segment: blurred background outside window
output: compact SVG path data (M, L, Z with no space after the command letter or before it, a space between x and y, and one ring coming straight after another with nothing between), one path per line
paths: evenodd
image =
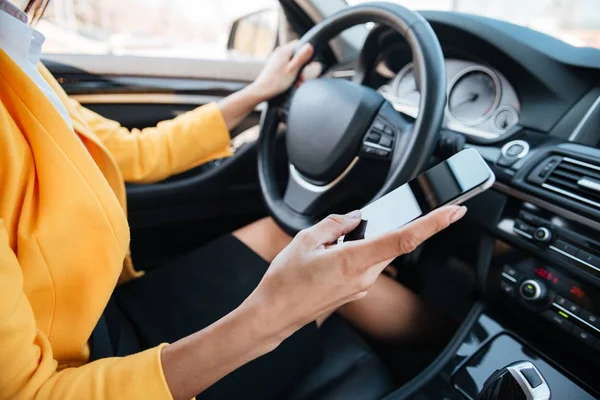
M531 28L557 38L574 46L600 48L600 0L387 0L401 4L408 8L418 10L432 10L455 11L479 15L506 21ZM370 0L345 0L351 5L368 2Z
M275 45L278 17L277 0L51 0L43 18L36 27L46 36L44 52L58 54L103 54L182 58L222 59L240 57L266 58ZM251 46L248 52L227 51L230 31L236 19L249 14L254 14L237 28L242 31L247 39L247 43L234 43L238 46ZM25 0L15 0L16 4L22 6Z

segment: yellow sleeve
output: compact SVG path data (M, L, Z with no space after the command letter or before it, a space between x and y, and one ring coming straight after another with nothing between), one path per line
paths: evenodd
M160 358L161 346L127 357L102 359L77 368L68 368L57 372L57 362L53 357L52 349L47 337L37 328L31 306L23 290L23 275L18 260L10 247L4 221L0 218L0 393L0 399L28 399L32 398L47 399L136 399L141 398L164 399L172 399L162 369Z
M204 105L170 120L161 122L155 127L129 130L121 126L118 122L107 119L71 100L73 106L77 108L84 120L112 154L121 170L125 181L141 183L155 182L215 159L230 156L230 135L219 107L214 103Z

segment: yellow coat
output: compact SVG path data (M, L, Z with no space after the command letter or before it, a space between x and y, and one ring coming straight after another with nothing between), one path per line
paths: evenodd
M162 179L212 159L229 155L229 133L218 107L210 104L148 129L128 131L117 123L103 118L70 99L46 69L40 67L41 72L65 104L72 119L75 134L40 90L4 52L0 49L0 399L38 398L45 399L171 399L160 363L160 346L128 357L105 359L89 363L88 339L117 283L137 276L128 257L129 236L124 181L150 182Z

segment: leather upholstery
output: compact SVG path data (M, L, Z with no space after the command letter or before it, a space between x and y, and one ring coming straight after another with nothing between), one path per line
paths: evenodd
M345 400L349 399L372 400L380 400L395 389L394 385L384 366L365 342L340 318L334 315L327 320L320 330L324 352L324 360L322 364L298 384L289 400Z

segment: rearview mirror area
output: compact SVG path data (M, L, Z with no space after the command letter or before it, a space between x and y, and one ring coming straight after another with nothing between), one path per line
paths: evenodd
M234 21L231 28L227 45L227 50L233 55L261 59L267 58L277 45L279 14L277 8L268 8L241 17Z

